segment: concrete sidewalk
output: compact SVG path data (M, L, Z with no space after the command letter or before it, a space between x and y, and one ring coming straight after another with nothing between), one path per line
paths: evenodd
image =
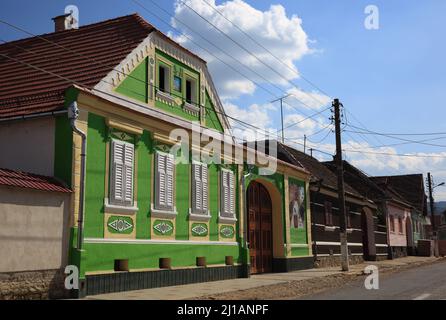
M247 289L255 288L264 286L323 277L342 273L339 268L320 268L284 273L277 273L254 275L249 278L238 279L201 283L167 287L104 294L86 297L85 299L116 300L174 300L193 299L207 295L212 295ZM348 273L353 274L362 274L365 267L369 265L375 265L379 268L389 268L405 266L411 264L415 264L431 262L438 260L438 258L428 257L406 257L401 259L370 262L356 265L352 265Z

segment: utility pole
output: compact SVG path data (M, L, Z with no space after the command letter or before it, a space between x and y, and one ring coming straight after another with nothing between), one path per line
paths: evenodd
M308 149L310 150L310 156L313 157L313 148Z
M433 252L436 257L439 255L438 249L438 245L436 227L435 216L434 211L434 207L433 188L434 188L433 184L433 180L432 176L430 172L428 172L428 185L429 197L431 216L432 236L432 237L434 248Z
M284 127L283 110L283 100L290 96L292 94L288 94L286 95L281 97L270 102L273 103L279 101L280 101L281 120L281 141L283 145L285 140L284 135Z
M432 222L431 220L432 228L433 236L434 236L436 232L436 228L434 214L434 208L433 189L433 184L432 177L430 172L428 172L428 186L429 198L431 215Z
M306 135L304 135L304 153L306 153L306 141L307 139Z
M344 176L342 154L341 129L340 108L342 105L339 101L339 99L334 99L332 104L334 111L335 128L336 138L336 162L338 181L338 190L340 231L341 253L341 261L342 271L349 271L349 265L348 248L346 224L345 203Z

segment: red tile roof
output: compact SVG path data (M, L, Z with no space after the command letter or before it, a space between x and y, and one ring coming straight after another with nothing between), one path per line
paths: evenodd
M0 53L14 59L19 60L81 83L85 87L92 87L98 83L155 29L141 17L136 14L121 17L80 27L79 29L62 31L10 42L0 45ZM63 108L64 90L74 83L33 68L0 55L0 118L19 116L35 113L54 111Z
M68 193L73 192L61 182L55 179L55 178L39 175L18 171L7 169L0 169L0 185L27 188L45 191L59 192Z

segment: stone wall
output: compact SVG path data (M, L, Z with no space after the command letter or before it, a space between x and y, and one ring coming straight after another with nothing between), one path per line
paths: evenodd
M317 268L336 267L341 266L341 260L340 256L318 256L316 261L315 263L315 267ZM349 259L349 264L353 265L355 264L359 264L364 262L363 256L358 256L354 255L356 256L350 256Z
M61 268L56 270L28 271L22 272L0 273L0 300L17 300L48 299L69 298L69 291L65 290L64 285L65 274Z

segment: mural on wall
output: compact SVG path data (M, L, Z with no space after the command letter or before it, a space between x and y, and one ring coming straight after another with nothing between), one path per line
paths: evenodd
M290 227L291 243L307 243L306 216L306 206L305 187L304 182L297 180L289 179L289 213Z

